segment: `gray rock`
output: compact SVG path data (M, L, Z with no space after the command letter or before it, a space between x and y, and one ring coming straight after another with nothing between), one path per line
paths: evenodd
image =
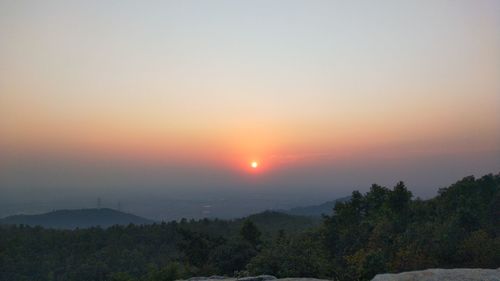
M273 280L278 279L274 276L270 275L260 275L257 277L260 277L262 281Z
M214 280L227 280L232 279L224 276L212 275L214 276L206 277L192 277L183 281L197 281ZM233 278L232 278L233 280L235 279ZM180 281L179 279L178 281Z
M214 276L206 277L192 277L186 280L176 280L179 281L211 281L215 280L236 281L236 279L234 278L224 277L226 276L212 275Z
M286 278L278 279L274 276L270 275L261 275L259 276L249 277L235 278L219 276L203 277L193 277L186 280L175 280L178 281L211 281L215 280L234 281L289 281L329 281L327 280L318 279L312 278Z
M406 272L395 274L378 274L371 281L443 281L500 281L500 269L480 269L477 268L473 269L430 269L419 271Z
M238 278L237 281L260 281L275 280L276 278L276 277L269 275L261 275L253 277L248 277Z
M325 279L308 278L280 278L282 279L277 279L274 281L330 281Z

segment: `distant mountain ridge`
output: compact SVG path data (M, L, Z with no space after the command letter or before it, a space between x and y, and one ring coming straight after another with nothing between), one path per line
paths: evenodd
M334 200L325 202L321 204L301 207L295 207L288 210L282 211L291 215L305 216L314 217L320 217L323 215L331 215L335 206L339 202L345 202L350 200L352 196L345 196L347 197L342 197Z
M33 226L41 226L47 228L65 229L86 228L94 226L107 227L114 225L141 224L149 224L154 223L154 221L135 215L107 208L101 208L97 209L85 209L63 210L58 210L42 214L32 215L15 215L0 219L0 224L21 224Z
M87 228L97 226L105 228L115 225L123 225L134 224L138 225L155 223L155 221L132 214L108 208L92 208L88 209L71 209L57 210L47 213L32 215L13 215L0 219L0 224L40 226L47 228L63 229ZM256 222L265 229L292 229L294 225L300 225L299 229L316 226L319 222L319 218L324 214L327 215L331 214L336 203L348 201L351 197L344 197L317 205L297 207L286 210L265 211L244 217Z

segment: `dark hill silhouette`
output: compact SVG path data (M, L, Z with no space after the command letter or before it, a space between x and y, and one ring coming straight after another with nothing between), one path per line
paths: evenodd
M189 220L184 219L179 221L179 225L183 228L195 232L201 232L208 235L216 237L217 236L230 237L234 238L239 235L239 231L247 219L253 222L266 238L271 238L278 234L279 231L282 230L289 234L295 234L300 233L317 226L321 224L321 219L314 217L297 216L275 211L264 211L264 212L253 214L249 216L231 220L209 219L208 218L197 220Z
M305 216L314 217L320 217L323 215L331 215L335 206L339 202L345 202L351 200L351 195L346 197L338 198L338 199L330 201L317 205L315 205L300 207L291 208L290 210L282 211L291 215Z
M86 228L94 226L107 227L114 225L141 224L148 224L153 223L153 221L145 218L111 209L105 208L100 208L98 209L86 209L64 210L58 210L47 213L34 215L15 215L0 219L0 224L14 224L19 225L21 224L33 226L41 226L47 228L65 229Z

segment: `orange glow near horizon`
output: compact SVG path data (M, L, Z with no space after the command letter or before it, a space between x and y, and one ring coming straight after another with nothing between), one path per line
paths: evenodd
M273 8L264 4L240 2L201 6L198 2L178 3L140 5L124 3L119 13L106 14L101 11L113 11L113 5L105 1L94 2L88 9L86 1L58 2L35 9L21 1L0 1L0 9L9 17L0 17L0 38L4 38L0 53L0 165L15 165L19 156L29 159L47 158L49 168L63 158L85 163L109 163L110 168L124 164L162 171L182 166L189 176L175 175L176 180L187 182L206 171L216 171L242 179L261 181L287 171L300 171L297 175L318 173L340 166L353 175L361 173L357 167L369 159L404 165L410 161L429 161L451 155L465 164L471 154L488 159L500 149L500 70L498 66L500 41L498 4L462 1L451 9L439 3L431 10L428 2L368 3L368 10L347 2L337 9L335 1L286 3L287 8L261 13ZM258 22L248 21L253 13L261 17ZM289 12L298 20L293 24L288 23ZM331 173L325 171L325 184ZM295 183L286 177L282 183ZM30 167L18 171L29 171Z

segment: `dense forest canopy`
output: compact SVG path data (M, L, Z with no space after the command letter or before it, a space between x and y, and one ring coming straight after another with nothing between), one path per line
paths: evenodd
M469 176L446 188L440 189L436 197L428 200L415 199L402 181L391 189L374 184L368 193L353 192L350 200L337 203L329 216L324 216L320 224L308 218L268 212L242 220L228 221L207 219L143 225L114 226L106 229L96 228L69 230L58 230L24 226L0 226L0 280L50 280L143 281L171 280L193 276L223 275L271 274L280 277L320 277L338 280L368 280L378 273L404 271L436 267L446 268L463 267L500 268L500 174L477 178Z

